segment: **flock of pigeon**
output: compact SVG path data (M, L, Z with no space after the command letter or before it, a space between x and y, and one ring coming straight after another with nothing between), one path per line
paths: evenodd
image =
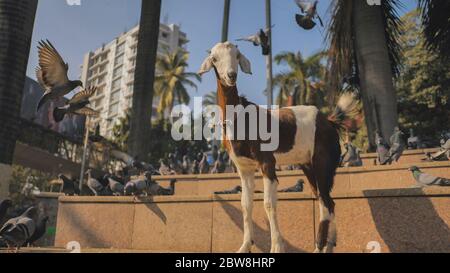
M39 65L36 69L36 76L40 85L45 91L38 104L37 111L45 104L50 101L62 98L78 87L83 87L83 83L79 80L69 80L68 75L69 65L63 59L51 42L47 40L48 41L40 41L38 47ZM93 116L98 115L98 112L89 107L88 106L90 97L96 92L96 87L88 87L88 88L77 93L68 101L67 101L65 106L54 108L53 113L54 120L58 122L62 121L67 114L70 115L74 114L78 115Z
M57 177L62 181L62 187L61 191L67 196L82 195L109 196L134 196L136 197L144 195L174 195L175 191L175 187L176 179L171 179L169 188L165 188L161 186L155 181L152 178L152 174L150 171L146 171L137 176L132 177L128 176L118 176L107 174L98 178L93 177L91 168L86 172L87 178L86 183L80 188L78 182L62 174Z
M9 251L15 249L16 253L21 247L31 246L45 234L46 230L46 224L49 218L46 216L39 216L35 207L30 207L19 216L6 220L7 211L12 205L12 200L7 199L0 202L0 223L4 223L0 230L0 248L8 248Z

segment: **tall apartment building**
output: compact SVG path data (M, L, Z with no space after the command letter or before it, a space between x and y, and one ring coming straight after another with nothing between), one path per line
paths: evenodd
M138 25L109 43L94 51L86 54L83 61L81 79L85 84L85 86L97 86L98 90L91 100L91 106L96 110L100 112L100 116L93 120L92 124L100 124L100 131L102 135L108 137L112 136L112 129L118 118L123 117L128 110L132 107L132 97L134 85L134 75L136 60L137 46L139 26ZM158 55L163 54L165 50L173 51L179 48L184 48L188 41L185 33L181 32L179 26L174 24L166 25L161 23L158 45ZM156 115L156 102L154 102L153 110L152 114Z

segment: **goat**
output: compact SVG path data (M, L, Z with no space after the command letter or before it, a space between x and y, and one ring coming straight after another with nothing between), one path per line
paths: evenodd
M339 130L349 123L357 111L357 103L351 95L342 95L335 110L328 118L314 106L302 106L282 108L275 110L266 110L268 115L278 120L280 136L278 148L274 151L262 151L261 146L262 141L260 137L256 140L234 140L223 127L224 145L237 168L241 179L242 187L242 197L241 201L244 221L244 234L243 243L238 252L243 253L251 252L254 235L252 218L255 170L259 168L263 176L264 186L264 206L270 223L271 237L271 252L284 252L284 245L277 221L277 191L278 181L276 173L276 165L300 164L309 181L312 191L319 200L320 212L320 219L315 252L332 252L335 245L337 236L334 212L335 205L330 195L333 185L335 173L340 161L341 152ZM226 112L227 106L256 106L239 95L236 85L239 65L244 73L251 74L251 65L249 60L239 51L237 47L229 42L215 44L198 72L200 76L214 68L217 80L218 105L222 111L221 116L222 124L228 124ZM247 118L244 126L249 127L251 121ZM258 118L257 123L260 126Z

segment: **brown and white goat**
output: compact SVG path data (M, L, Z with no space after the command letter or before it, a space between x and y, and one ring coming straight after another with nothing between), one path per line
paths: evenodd
M277 184L276 165L302 164L302 168L310 183L312 190L319 200L320 208L320 221L316 245L316 252L331 252L335 245L337 236L334 215L334 202L330 195L333 186L334 178L340 159L341 152L339 140L339 129L350 117L355 112L356 106L352 96L342 96L336 109L327 119L315 106L298 106L266 111L270 115L278 120L279 127L279 145L275 151L263 151L260 144L264 142L259 138L255 140L236 140L229 136L229 131L224 130L224 145L237 168L242 182L242 206L244 222L244 241L238 252L250 252L253 244L254 231L252 218L255 170L259 168L262 172L264 184L264 206L270 222L271 238L271 252L284 252L284 246L277 221ZM229 42L215 45L197 73L201 75L213 69L216 73L218 90L218 104L222 111L222 124L228 124L227 115L227 106L241 106L255 105L249 102L244 98L239 96L236 84L239 65L244 73L251 74L251 65L248 59L239 51L237 47ZM250 119L245 119L246 127L250 127Z

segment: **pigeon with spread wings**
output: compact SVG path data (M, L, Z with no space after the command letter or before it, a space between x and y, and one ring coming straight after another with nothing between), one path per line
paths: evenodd
M254 35L249 36L244 38L237 39L236 41L243 41L252 42L254 46L261 46L262 50L262 54L266 56L270 54L270 48L269 33L274 26L270 27L272 28L268 28L265 30L261 29Z
M37 111L48 101L60 98L64 96L79 86L83 86L82 82L78 80L73 81L69 79L67 74L69 67L62 58L54 46L48 41L40 41L38 46L39 66L36 70L36 76L40 85L44 88L45 92L38 104Z
M322 27L324 27L323 21L322 20L320 16L318 15L317 10L318 0L314 1L302 0L295 0L295 2L300 9L303 14L296 14L296 20L299 26L307 30L309 30L315 27L317 23L313 20L316 18L318 19Z
M73 114L89 116L95 116L99 114L98 112L87 106L90 102L89 100L96 91L96 87L90 87L76 94L72 99L68 101L66 105L62 107L56 107L53 112L53 117L56 122L61 122L64 118L66 114Z

